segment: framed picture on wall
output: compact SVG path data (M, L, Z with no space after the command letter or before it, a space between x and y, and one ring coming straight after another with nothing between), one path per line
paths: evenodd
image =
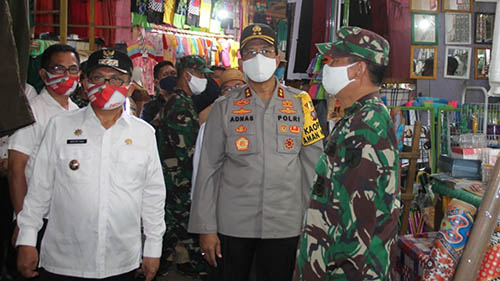
M478 80L484 80L488 79L488 74L490 65L491 53L492 52L491 47L476 47L475 50L474 58L475 62L474 66L475 68L475 79Z
M439 0L410 0L410 11L415 12L435 13L439 13Z
M471 44L471 13L445 13L445 44Z
M472 0L442 0L442 8L443 12L472 12Z
M412 31L412 44L419 45L438 45L438 14L411 13Z
M469 79L472 50L470 47L452 46L446 46L446 57L444 71L444 78L465 79Z
M492 44L493 40L493 35L494 23L495 13L475 13L475 22L474 43L483 44Z
M411 48L410 78L415 79L436 79L437 73L437 46L416 46L412 45Z

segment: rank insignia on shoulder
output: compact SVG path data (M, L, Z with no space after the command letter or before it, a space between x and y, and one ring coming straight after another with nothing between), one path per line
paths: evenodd
M252 97L252 95L251 91L249 87L247 87L244 92L245 92L245 97L247 98Z
M84 132L80 129L76 129L74 132L74 134L77 136L79 136Z
M283 124L281 124L280 127L280 131L283 133L287 133L288 129L287 125Z
M294 143L293 139L289 138L285 140L285 146L288 150L289 149L293 148L294 144Z
M252 110L248 109L246 109L242 107L243 108L241 108L238 110L233 110L232 112L233 114L237 114L242 115L247 114L252 112Z
M240 106L242 107L246 105L249 105L250 104L250 100L240 99L235 101L234 100L234 105Z
M280 98L284 98L285 96L284 97L284 92L283 88L279 87L278 90L277 96Z
M249 146L249 140L247 138L243 137L239 137L235 142L236 148L239 151L244 151L248 150Z
M128 137L125 141L126 146L127 145L131 145L133 143L131 139L129 138Z
M281 112L285 114L294 114L298 111L288 108L283 108L285 109L280 109L280 113Z
M80 164L78 160L71 160L69 163L69 168L72 170L78 170L80 166Z
M290 132L292 133L296 133L296 134L300 133L301 129L299 126L291 125L290 128Z
M238 127L237 127L235 131L238 133L243 133L247 132L247 128L245 126L241 125Z

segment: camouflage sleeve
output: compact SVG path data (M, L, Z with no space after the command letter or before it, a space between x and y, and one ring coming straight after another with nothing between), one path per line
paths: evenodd
M335 255L335 263L341 268L340 272L347 276L349 280L390 280L390 252L396 236L398 215L395 206L398 194L397 182L398 158L392 126L389 116L375 108L371 108L353 117L346 139L339 144L337 157L333 159L335 166L340 168L340 172L335 173L334 179L344 187L339 190L340 202L350 202L350 206L342 208L342 219L337 222L341 224L344 233L333 247L343 250Z
M161 113L158 136L161 142L158 144L164 172L169 171L176 171L180 169L192 170L192 162L197 134L199 129L199 125L196 114L191 103L187 100L177 95L174 95L175 101L173 101L171 106L164 106Z
M397 194L397 166L398 160L394 141L390 134L390 120L369 114L363 116L354 117L349 128L345 128L334 152L329 155L323 154L315 169L318 175L313 188L309 209L307 210L305 225L298 258L298 269L294 280L390 280L390 265L391 253L396 239L398 214L396 206ZM372 115L369 121L365 119L367 115Z

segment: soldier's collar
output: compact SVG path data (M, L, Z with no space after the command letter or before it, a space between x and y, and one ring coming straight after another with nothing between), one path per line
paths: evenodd
M353 115L355 113L361 109L365 104L370 103L374 100L376 99L380 99L380 95L378 89L377 91L370 93L366 95L361 98L348 108L345 109L345 116Z

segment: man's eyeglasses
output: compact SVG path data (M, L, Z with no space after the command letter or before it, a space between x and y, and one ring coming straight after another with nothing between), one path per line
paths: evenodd
M78 66L74 65L71 66L67 68L65 66L61 65L56 65L54 66L49 66L48 69L51 72L55 74L62 75L63 75L67 72L72 75L78 75L80 70Z
M117 76L114 76L110 78L107 78L101 75L95 75L90 77L89 76L89 81L94 84L98 85L103 84L107 82L109 82L111 85L119 87L126 83L126 81Z
M261 50L248 50L243 52L243 56L246 58L252 58L256 56L258 54L262 54L262 55L270 58L274 57L275 53L275 50L273 49L263 49Z

